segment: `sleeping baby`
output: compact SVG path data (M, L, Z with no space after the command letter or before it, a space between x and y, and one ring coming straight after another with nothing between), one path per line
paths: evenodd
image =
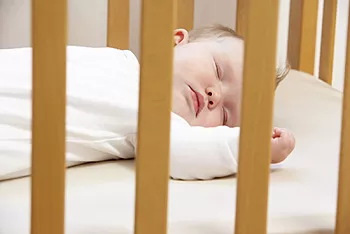
M240 111L243 71L244 41L232 30L221 25L212 25L189 31L178 29L174 31L174 57L173 96L171 120L170 176L175 179L191 180L198 179L211 179L231 175L237 172L238 158ZM67 72L66 165L71 166L89 162L94 162L113 159L125 159L134 158L137 147L137 127L139 84L139 62L131 51L108 48L94 48L67 46ZM31 156L31 48L0 50L0 180L30 175ZM295 139L288 130L274 127L271 137L271 164L279 163L285 160L294 149ZM285 77L288 70L276 70L276 86Z

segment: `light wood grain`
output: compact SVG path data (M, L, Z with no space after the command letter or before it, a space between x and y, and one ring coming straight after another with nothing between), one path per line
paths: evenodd
M318 14L318 0L291 0L290 11L289 33L288 44L288 59L290 62L292 70L293 69L299 70L310 74L314 74L315 55L316 47L317 20Z
M65 129L66 107L66 59L67 23L67 0L54 0L50 1L42 0L32 0L32 24L33 68L32 143L32 159L31 230L31 234L64 234L65 187Z
M139 105L138 140L138 146L136 160L136 187L135 220L135 234L164 234L167 230L167 224L169 169L170 125L170 120L172 89L173 49L173 33L175 18L175 1L151 0L142 0L142 7L141 34L141 73Z
M188 31L193 29L194 21L194 0L176 0L176 5L177 3L176 10L176 20L175 27L178 28L182 28L187 30Z
M321 47L320 56L319 75L320 79L328 83L328 84L332 84L332 74L333 70L334 50L335 32L336 22L337 0L324 0L323 19L322 28Z
M247 26L245 34L245 51L242 107L241 120L241 131L239 149L239 158L237 180L237 190L235 234L245 234L249 233L260 234L266 233L267 212L268 204L268 195L271 143L271 138L276 67L276 52L279 0L271 0L267 1L255 0L250 0L247 10Z
M240 36L245 37L246 26L247 22L247 12L246 12L248 8L248 1L246 0L237 0L237 4L236 23L236 31Z
M130 0L108 0L108 9L107 32L107 46L110 47L120 49L129 49L129 34Z
M350 17L348 23L347 47L346 54L345 77L344 83L343 104L342 124L341 141L340 156L339 177L337 208L336 221L336 234L346 234L350 233L350 167Z

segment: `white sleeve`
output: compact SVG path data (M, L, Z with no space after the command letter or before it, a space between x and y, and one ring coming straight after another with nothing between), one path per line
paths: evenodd
M175 179L189 180L202 179L211 179L231 175L237 172L239 139L240 128L230 128L226 126L220 126L211 128L199 127L195 127L191 126L181 118L173 114L171 124L171 139L170 162L170 176Z
M237 172L239 138L240 128L231 128L224 126L215 127L211 128L197 127L190 126L184 119L172 113L171 125L170 154L170 175L173 179L188 180L205 180L232 175ZM137 134L129 135L129 142L133 145L136 153L137 147Z

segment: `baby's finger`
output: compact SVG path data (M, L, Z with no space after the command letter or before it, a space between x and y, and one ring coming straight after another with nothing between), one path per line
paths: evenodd
M274 128L273 133L273 138L276 138L281 137L282 132L283 133L282 129L278 128Z
M274 128L275 133L279 134L280 136L283 132L287 132L287 130L283 128L279 128L278 127Z

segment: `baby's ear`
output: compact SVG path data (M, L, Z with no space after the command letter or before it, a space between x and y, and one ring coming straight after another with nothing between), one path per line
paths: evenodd
M182 44L186 44L188 43L188 39L189 35L187 30L183 29L175 29L174 32L174 46L180 45Z

